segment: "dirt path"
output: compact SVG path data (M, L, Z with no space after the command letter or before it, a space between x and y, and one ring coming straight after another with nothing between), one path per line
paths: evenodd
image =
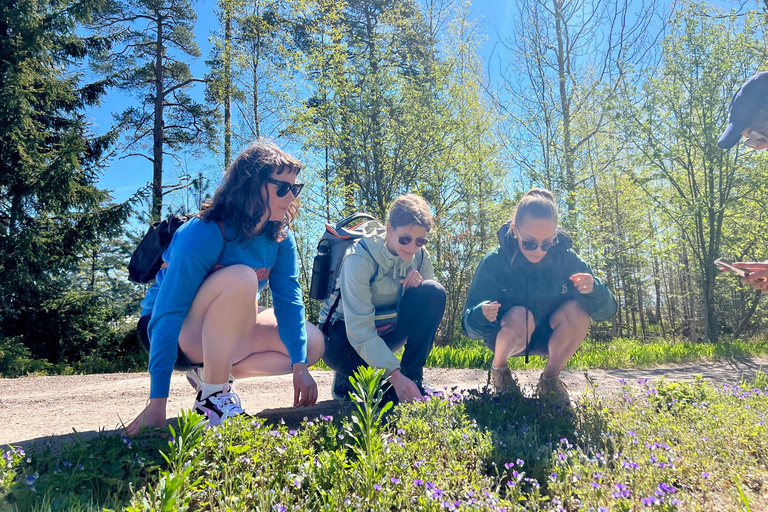
M75 430L85 437L95 436L100 429L112 430L130 421L142 410L149 393L149 379L146 373L73 376L31 377L0 380L0 448L10 444L24 446L37 441L68 439ZM237 388L245 409L252 414L276 420L283 418L290 423L298 423L303 418L343 412L330 395L332 372L314 371L320 392L318 404L311 408L293 409L291 377L287 376L248 379L237 382ZM712 383L738 383L742 377L751 378L761 366L768 368L768 358L755 358L744 360L687 364L645 369L590 370L587 375L598 384L598 392L609 394L620 388L619 380L655 379L664 376L669 380L688 380L699 374ZM425 377L434 387L457 386L461 389L476 389L486 383L486 372L481 370L425 369ZM183 374L177 372L173 375L168 406L169 417L177 416L179 410L191 407L194 395ZM563 380L576 395L586 389L585 371L565 370ZM535 386L539 371L526 371L517 373L523 387L529 390Z

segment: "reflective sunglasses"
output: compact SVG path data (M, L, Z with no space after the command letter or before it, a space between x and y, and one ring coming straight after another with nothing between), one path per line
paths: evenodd
M744 143L745 146L750 148L755 149L760 145L768 143L768 137L754 130L750 130L749 137Z
M558 245L558 240L556 236L552 242L544 242L540 244L535 241L521 241L522 248L527 251L533 251L540 247L542 251L547 252ZM521 238L518 231L516 234L518 238Z
M278 186L276 193L278 197L283 197L287 195L290 190L294 197L298 197L304 185L303 183L292 184L289 182L284 181L276 180L270 177L267 182Z
M524 250L529 251L533 251L540 247L542 251L546 252L557 246L557 241L555 240L551 242L544 242L540 244L534 241L522 241L521 244Z
M414 239L410 236L399 236L398 241L400 245L409 245ZM430 241L425 237L420 237L415 239L415 243L417 247L421 247L427 244Z

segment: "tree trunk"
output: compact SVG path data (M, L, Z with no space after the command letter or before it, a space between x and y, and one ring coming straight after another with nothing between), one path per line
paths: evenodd
M225 13L225 41L224 64L225 83L224 100L224 159L225 169L229 168L232 158L232 154L231 141L232 137L231 120L231 106L232 84L231 69L232 27L232 19L231 4L225 1L224 5Z
M738 338L741 334L749 322L756 310L763 292L758 290L754 293L751 305L746 315L739 324L733 334L733 338Z
M564 27L563 13L562 11L564 0L554 0L554 11L557 42L558 46L557 51L559 86L559 92L562 115L563 131L563 164L566 175L565 187L567 195L566 201L569 215L567 220L572 221L575 210L575 179L572 148L571 147L571 130L570 107L566 84L568 73L566 69L566 55Z
M259 99L258 69L260 64L260 56L261 44L260 46L261 33L259 29L256 34L256 40L254 44L252 60L253 97L253 115L255 136L257 139L261 137L260 130ZM256 17L260 19L260 3L257 2L256 7Z
M659 263L658 258L654 256L653 260L654 280L654 286L656 298L655 311L655 317L661 329L663 337L666 337L665 325L662 318L661 299L661 285ZM672 297L668 297L668 303Z
M157 222L162 218L163 186L163 137L164 133L163 108L164 103L163 64L164 52L163 39L164 17L156 10L157 30L155 64L155 95L153 137L153 176L151 222Z

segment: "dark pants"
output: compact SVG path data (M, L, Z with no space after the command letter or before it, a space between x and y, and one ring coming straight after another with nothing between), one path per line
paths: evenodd
M427 280L417 287L408 289L402 297L397 325L393 331L381 337L393 352L406 345L401 362L401 373L413 381L421 381L425 363L433 345L436 331L444 312L446 301L446 293L442 285L432 280ZM345 323L337 320L331 327L323 359L329 367L338 372L345 378L352 375L358 367L367 365L348 340Z

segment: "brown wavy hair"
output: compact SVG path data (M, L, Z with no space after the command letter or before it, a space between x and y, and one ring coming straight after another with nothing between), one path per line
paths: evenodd
M272 171L277 174L288 173L299 174L302 167L299 161L280 149L273 143L263 140L258 140L240 153L225 171L224 182L217 188L211 201L203 204L199 216L204 220L210 222L224 222L235 228L239 238L247 241L260 234L265 234L269 239L279 242L286 238L285 227L290 228L298 213L298 206L295 200L282 221L267 221L260 233L256 233L256 227L263 216L271 214L270 205L262 197L262 192Z

